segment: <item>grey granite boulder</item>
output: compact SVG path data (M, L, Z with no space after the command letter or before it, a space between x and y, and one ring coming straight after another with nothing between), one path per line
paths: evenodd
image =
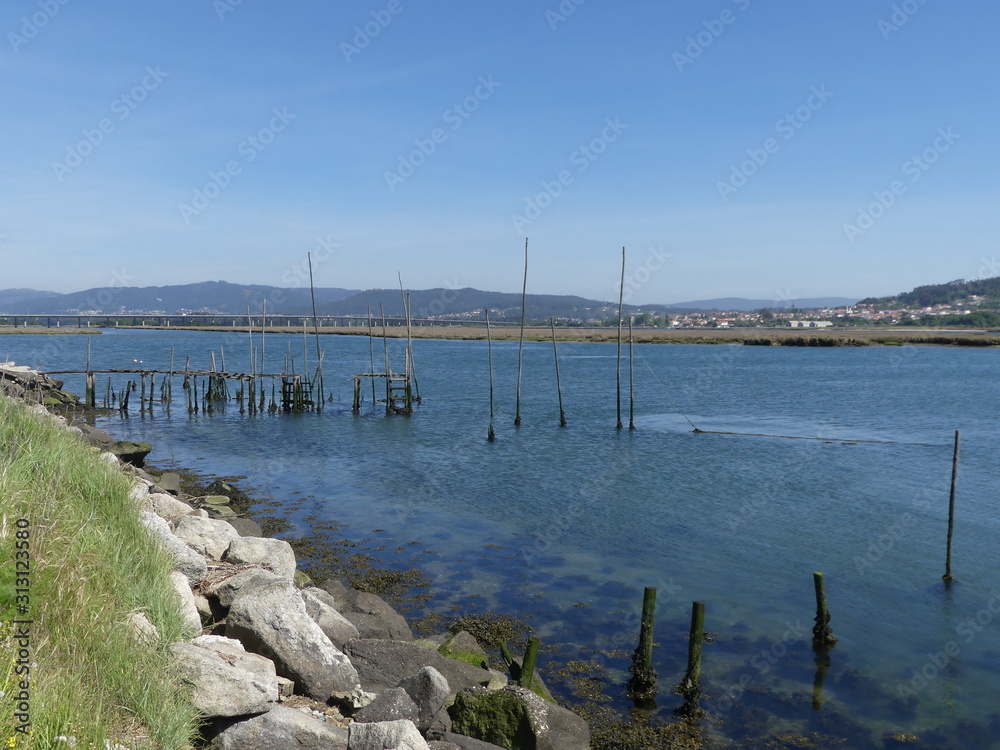
M462 735L455 734L451 732L444 732L441 742L428 742L432 750L505 750L499 746L480 740Z
M324 590L314 587L301 590L307 613L320 627L335 646L342 649L348 641L360 637L359 632L355 626L335 609L330 600L330 596Z
M403 720L372 723L355 722L349 726L349 737L348 750L429 750L429 746L411 721Z
M453 730L457 733L505 747L530 747L539 750L589 750L590 744L589 728L583 718L570 711L543 699L531 691L520 687L508 686L498 691L488 691L477 686L460 691L449 711L453 721Z
M191 686L194 705L205 718L241 716L266 712L278 701L278 684L274 664L264 657L246 652L238 641L216 636L202 636L189 643L174 643L169 647L175 662L177 673L181 680Z
M194 515L187 515L180 518L174 526L174 534L201 554L214 560L220 560L233 541L240 538L236 530L229 524L224 521L201 517Z
M251 519L242 517L232 517L224 519L233 526L242 537L263 537L263 532L261 526L255 521Z
M419 730L425 734L437 723L436 718L440 723L450 725L450 721L445 723L439 716L446 702L451 695L451 690L447 680L435 667L424 667L414 674L400 681L399 688L403 689L418 707L418 716L415 720Z
M262 568L255 567L243 570L206 587L205 592L206 596L216 598L222 607L228 608L237 595L245 589L249 590L256 587L282 579L273 573Z
M194 508L173 496L165 493L158 493L154 492L149 494L148 501L152 510L158 515L168 521L173 522L178 520L183 516L192 512Z
M417 722L419 714L418 706L403 688L394 688L382 692L369 704L358 711L353 717L356 722L368 723L401 720L407 720Z
M337 610L357 627L361 638L374 639L386 639L412 641L413 635L405 619L400 615L386 602L377 595L352 589L347 589L338 581L328 581L320 587L332 596Z
M291 582L284 579L279 579L241 590L231 603L227 619L226 635L241 641L247 649L263 655L274 660L279 674L295 681L298 690L317 700L326 701L334 691L347 693L359 685L358 672L345 655L337 649L314 621L308 615L301 595Z
M184 637L194 637L201 634L202 628L202 619L197 607L193 592L186 576L179 571L171 571L170 580L179 598L181 613L185 630Z
M492 673L461 661L449 659L431 650L410 642L372 639L357 639L349 642L345 648L345 653L349 656L359 675L362 687L368 691L377 692L398 686L405 679L418 672L424 667L431 666L444 677L449 687L449 696L466 687L488 685L492 678Z
M140 511L139 516L139 521L175 560L175 568L186 576L192 586L199 584L205 577L207 573L207 564L205 558L191 547L172 533L168 523L162 518L151 511Z
M277 576L291 580L295 577L296 561L294 551L287 541L272 538L238 537L231 541L222 559L228 562L237 563L246 563L267 565Z
M320 720L298 710L279 705L262 715L223 726L216 724L216 734L207 747L213 750L348 750L348 730L330 722Z

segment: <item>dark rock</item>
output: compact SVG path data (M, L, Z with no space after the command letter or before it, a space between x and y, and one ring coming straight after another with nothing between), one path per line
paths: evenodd
M106 432L90 425L84 422L74 422L73 426L77 427L83 434L86 441L104 451L110 451L112 447L116 442L115 438Z
M449 697L462 688L489 684L492 677L491 673L461 661L448 659L435 652L415 644L401 641L371 639L357 639L349 642L344 649L358 673L363 689L372 692L379 692L396 686L425 667L431 666L444 677L449 687Z
M259 538L263 537L263 532L261 526L256 522L249 518L237 517L233 517L224 519L236 529L239 535L243 537L252 537Z
M117 441L110 447L109 452L118 457L122 461L141 468L144 464L146 456L152 451L152 444L145 442L123 441Z
M448 744L460 750L506 750L499 746L480 740L462 735L455 734L451 732L447 732L443 734L443 742L440 744ZM437 743L430 743L432 750Z
M477 686L459 691L450 710L454 732L509 748L535 748L539 750L590 750L590 729L581 717L555 704L545 700L529 690L519 687L510 686L498 691L488 691Z
M316 700L327 701L335 690L340 692L353 690L359 683L358 672L345 655L335 647L319 627L308 615L301 595L289 580L281 579L240 591L230 605L226 627L226 636L239 639L247 649L273 659L279 674L295 681L298 689Z
M210 733L214 736L208 746L212 750L309 750L348 750L349 731L330 722L324 722L298 710L278 705L266 713L246 720L234 722L217 722Z
M156 482L157 486L165 492L175 496L180 495L180 483L181 479L180 475L174 472L164 472Z
M321 588L329 593L333 598L335 608L358 629L361 639L384 639L412 641L413 635L405 619L381 598L374 594L346 588L338 581L327 581Z
M414 720L421 732L425 734L435 725L435 721L451 694L451 690L446 679L439 671L432 667L424 667L414 674L400 681L399 687L405 691L416 705L419 711L418 716ZM441 723L446 724L450 727L450 720Z
M418 706L403 688L394 688L382 692L369 704L358 711L353 717L356 722L369 723L402 720L408 720L417 723L419 712Z

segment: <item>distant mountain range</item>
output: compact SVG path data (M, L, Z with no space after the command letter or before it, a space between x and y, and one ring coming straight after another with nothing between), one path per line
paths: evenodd
M0 290L0 314L148 313L215 312L227 315L245 315L248 308L256 314L260 313L266 300L268 313L302 315L312 314L310 289L238 284L216 281L173 286L98 288L66 294L26 289ZM488 307L498 321L520 319L521 295L514 293L489 292L471 288L438 289L408 290L411 312L414 318L473 316ZM725 298L669 304L625 305L626 313L650 312L656 315L714 311L751 311L759 309L836 307L855 303L854 299L837 297L783 301ZM340 288L316 288L317 312L322 315L366 315L369 311L378 316L381 307L388 317L403 316L402 297L398 289L352 290ZM527 318L534 320L552 319L600 320L617 314L617 303L567 295L528 294L527 299Z

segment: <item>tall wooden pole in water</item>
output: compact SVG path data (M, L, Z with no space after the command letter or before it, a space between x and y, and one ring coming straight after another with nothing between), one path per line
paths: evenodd
M625 268L625 249L623 246L622 253L622 264L618 321L617 354L617 372L616 381L617 403L617 429L622 429L623 425L621 415L621 360L622 338L622 321L623 299Z
M630 313L629 320L629 385L630 389L629 394L629 430L636 430L634 422L634 370L633 343L632 316Z
M646 587L644 591L639 642L633 654L631 665L629 671L633 674L628 683L628 690L637 700L648 700L655 697L657 674L652 665L652 660L654 629L654 617L657 588L653 587Z
M315 293L311 257L311 253L307 254L309 270L311 299L317 358L317 375L318 397L314 394L313 398L316 409L321 413L324 396L323 357L320 342L316 309ZM304 373L308 378L308 372Z
M386 322L383 303L380 302L380 312L382 324L385 364L386 392L386 413L390 415L393 411L393 404L391 395L391 372L388 348L387 339Z
M368 305L368 323L370 351L370 371L374 376L374 355L373 332L373 319L370 305ZM376 399L376 393L375 378L371 376L372 403L374 408L377 402Z
M828 648L833 646L837 641L830 626L831 615L827 607L824 582L824 576L822 572L817 571L813 573L817 612L813 632L813 642L814 648Z
M554 318L551 318L550 321L552 333L552 337L555 365L556 380L558 397L560 422L560 427L565 427L567 424L563 408L563 403L561 389L561 382L559 361L554 322Z
M952 539L954 524L955 503L960 444L960 431L955 431L953 459L951 483L950 490L949 514L947 538L946 569L943 580L946 584L950 584L953 579L951 573Z
M700 691L701 663L704 624L705 602L694 601L692 607L692 616L689 637L689 651L687 672L681 686L682 692L691 693Z
M528 267L528 238L525 239L525 251L524 272L522 292L522 304L521 311L520 334L517 386L516 393L516 411L514 423L515 426L520 426L521 422L521 389L523 362L523 351L526 305L526 290Z
M488 347L489 377L489 390L490 418L488 432L488 441L493 442L496 438L493 425L494 413L494 393L493 370L492 345L491 329L490 324L488 308L486 308L485 313L487 331Z

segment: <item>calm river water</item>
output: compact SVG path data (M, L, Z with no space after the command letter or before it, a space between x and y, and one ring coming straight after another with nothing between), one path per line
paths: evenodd
M233 407L189 416L178 379L172 412L109 418L103 426L119 437L152 441L151 463L190 467L215 475L246 475L246 484L288 501L294 537L318 521L338 521L353 538L378 538L366 550L388 566L402 565L398 547L422 542L420 567L434 582L426 611L497 611L528 619L546 644L560 644L552 658L594 659L606 668L607 691L621 706L628 659L612 652L634 648L643 586L658 587L656 656L665 715L678 705L669 688L683 676L691 601L705 600L711 642L705 646L703 677L712 733L735 738L785 731L841 736L845 747L881 747L884 734L907 730L921 739L908 747L1000 747L1000 513L1000 471L996 446L1000 431L1000 350L905 347L832 348L648 345L635 346L636 431L615 430L615 344L559 344L567 427L559 429L552 344L525 344L521 428L513 428L518 343L494 343L498 441L488 444L487 342L417 340L413 345L422 401L412 417L387 417L367 401L361 416L351 415L351 374L369 371L369 345L366 337L324 336L326 383L335 400L322 414L248 416ZM172 346L179 362L206 369L223 347L229 370L247 370L247 334L111 331L99 336L0 336L0 355L43 369L83 368L89 338L95 367L166 367ZM812 706L815 666L811 648L814 570L824 570L836 636L820 710ZM962 433L953 565L956 581L948 590L942 585L954 430ZM301 369L304 337L268 335L267 371L278 371L289 354ZM819 439L693 433L688 419L703 430ZM403 342L389 341L396 370L401 368ZM83 394L82 376L66 376L68 389ZM378 341L376 369L384 362Z

